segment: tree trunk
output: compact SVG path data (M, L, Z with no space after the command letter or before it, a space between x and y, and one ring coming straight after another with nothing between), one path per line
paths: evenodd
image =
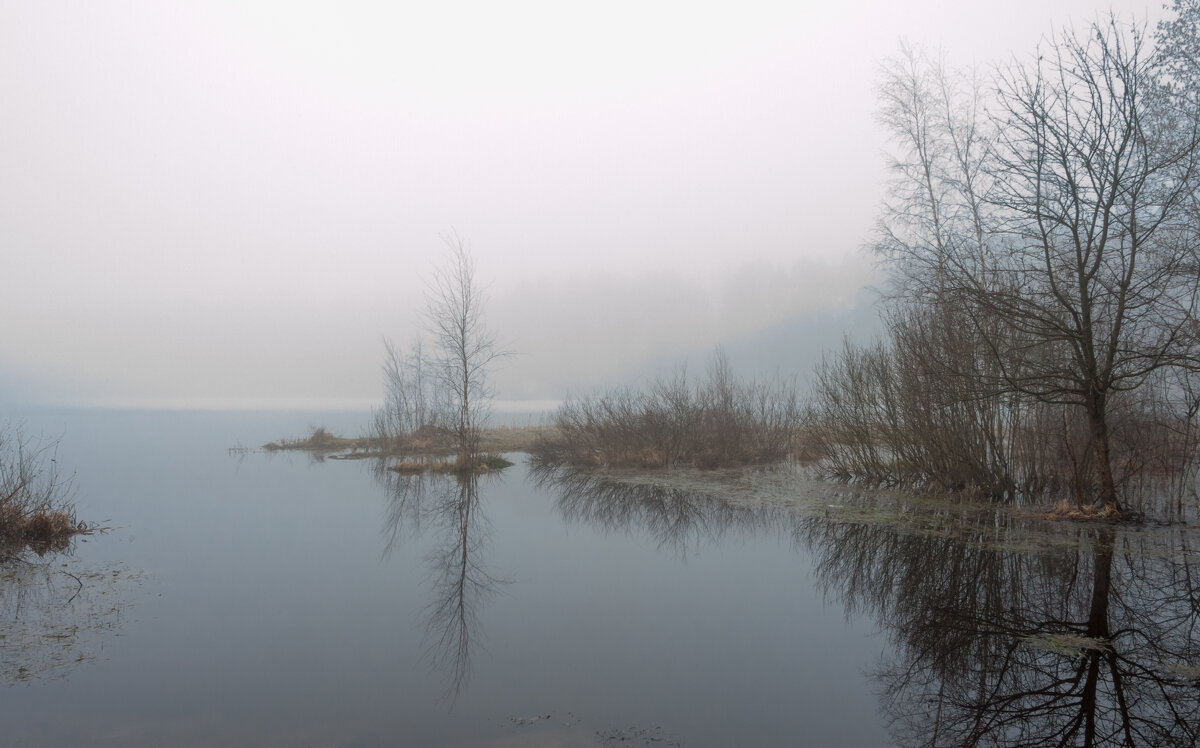
M1106 420L1104 395L1093 395L1089 400L1087 409L1095 461L1096 494L1096 506L1105 514L1117 513L1121 510L1116 494L1111 462L1110 438Z
M1083 746L1093 746L1097 744L1096 725L1099 679L1102 661L1109 650L1101 649L1100 646L1111 647L1108 612L1111 570L1114 546L1114 531L1110 528L1105 528L1100 533L1094 553L1093 587L1086 627L1086 635L1095 641L1095 646L1086 650L1087 674L1080 700L1081 720L1084 726ZM1127 716L1122 708L1121 723L1128 725ZM1115 667L1112 674L1115 682L1118 676ZM1118 693L1118 701L1123 705L1124 701Z

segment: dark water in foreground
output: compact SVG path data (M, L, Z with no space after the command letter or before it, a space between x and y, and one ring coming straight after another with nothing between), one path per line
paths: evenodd
M365 461L314 461L304 454L230 454L228 448L302 433L319 418L302 415L66 411L25 415L26 429L63 437L57 459L75 470L79 517L110 527L46 566L0 569L0 677L7 684L0 705L0 743L18 745L442 745L451 746L1035 744L1043 741L1194 745L1200 718L1200 543L1193 532L1168 527L1118 531L1085 526L1031 527L984 512L932 506L890 496L863 497L775 472L608 479L531 475L525 464L475 481L400 478ZM334 431L356 432L359 417L321 417Z

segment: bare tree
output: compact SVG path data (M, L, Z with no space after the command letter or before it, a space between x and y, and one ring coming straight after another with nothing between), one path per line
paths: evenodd
M426 289L425 321L435 347L433 375L439 387L447 395L450 409L449 426L454 436L460 466L468 466L478 453L481 428L488 414L488 405L492 392L488 382L489 371L496 361L510 354L498 346L496 335L485 323L486 294L476 281L476 265L465 242L455 235L444 239L450 251L445 264L436 270Z
M422 341L416 340L405 350L395 346L390 340L384 339L385 357L383 368L385 397L383 407L374 414L374 435L395 449L409 446L417 437L432 436L446 424L448 414L445 398L430 373L433 367Z
M997 205L1003 213L1007 251L993 256L1000 282L989 286L962 267L954 274L958 289L1018 334L999 337L985 324L977 328L992 349L1007 386L1042 402L1078 406L1086 415L1092 437L1097 505L1110 513L1119 509L1113 477L1109 416L1114 395L1139 388L1156 369L1189 363L1185 341L1195 304L1195 231L1187 225L1185 207L1196 179L1200 144L1195 119L1171 108L1178 103L1155 86L1153 59L1138 28L1127 29L1114 20L1090 27L1085 35L1063 31L1034 67L1014 66L1000 77L1001 135L996 158ZM1027 340L1026 349L1013 357L1013 340Z
M1045 483L1037 471L1023 470L1027 478L1013 481L1012 467L1040 459L1045 450L1017 442L1032 430L1044 433L1049 413L1062 425L1056 448L1066 455L1080 504L1082 470L1092 477L1095 505L1108 514L1119 511L1112 428L1115 411L1140 407L1133 395L1155 397L1150 378L1171 367L1195 371L1200 363L1200 325L1196 317L1200 277L1197 195L1200 133L1195 85L1180 85L1194 69L1186 52L1195 41L1196 0L1178 0L1190 21L1160 27L1159 41L1173 40L1168 51L1151 51L1142 28L1125 26L1113 17L1082 32L1060 31L1033 64L1013 64L999 73L986 107L977 78L946 73L941 61L907 47L885 67L881 120L900 147L875 249L892 263L897 279L886 346L863 361L888 360L871 379L880 402L848 412L841 405L859 401L848 389L857 370L852 349L826 367L818 392L823 413L850 415L863 439L876 440L891 433L890 461L919 482L974 475L994 476L988 491L1027 493ZM840 452L857 471L873 472L880 464L870 449ZM1078 426L1086 425L1088 456L1074 444ZM962 439L963 428L981 433L979 439Z
M988 196L992 185L986 167L993 136L983 109L983 83L973 69L962 73L947 70L941 57L903 43L899 55L886 59L879 93L882 105L878 116L898 150L889 163L894 176L879 224L875 250L888 259L903 259L902 276L918 276L901 285L901 291L927 293L931 300L944 301L947 272L953 267L963 267L977 261L976 275L983 276L990 237Z
M933 273L938 299L942 294L946 264L947 242L946 212L949 199L945 175L947 156L945 145L945 129L939 119L942 108L937 98L943 88L940 64L930 66L923 53L903 43L900 55L887 59L884 70L885 80L879 91L883 104L878 117L901 150L890 165L895 177L892 182L884 218L880 222L882 238L877 247L882 253L909 258L908 266ZM919 257L923 262L912 262Z

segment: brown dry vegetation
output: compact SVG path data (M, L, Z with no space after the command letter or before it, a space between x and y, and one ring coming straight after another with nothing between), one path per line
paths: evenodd
M795 389L788 382L761 383L736 380L723 353L718 349L708 368L706 379L692 384L683 371L669 379L660 379L644 391L624 389L565 402L556 415L555 430L540 437L532 452L542 465L612 466L655 468L677 465L689 465L709 469L726 466L768 463L797 456L804 444L800 436L800 410Z
M444 474L485 473L494 470L501 470L514 464L498 454L481 454L475 459L465 464L457 459L406 459L387 467L388 470L404 475L414 475L426 472L431 472Z
M436 429L428 429L419 433L387 438L376 436L350 438L333 435L323 427L315 427L310 437L278 440L263 445L263 449L269 451L308 451L327 454L343 453L348 457L384 457L426 455L441 456L454 454L457 448L454 434ZM480 430L480 451L488 454L512 452L530 452L539 439L552 438L556 431L555 427L528 426L524 427L502 427Z
M1127 517L1146 510L1165 517L1183 518L1187 499L1196 499L1198 432L1194 378L1161 371L1149 376L1139 392L1112 395L1109 406L1109 448L1111 471L1122 505L1099 512L1095 507L1095 454L1085 412L1070 404L1042 402L1007 391L987 379L961 374L985 359L966 322L945 323L938 314L954 319L952 310L944 308L936 315L911 310L888 317L883 340L869 346L848 345L820 365L808 409L809 437L825 475L835 479L921 491L966 493L999 501L1029 503L1063 501L1069 509L1048 510L1042 515L1059 519Z
M1098 507L1093 504L1079 504L1063 500L1050 507L1039 511L1021 512L1015 512L1017 516L1053 521L1107 522L1126 521L1136 521L1142 519L1143 515L1129 510L1121 511L1105 507Z
M62 479L57 472L53 443L44 443L27 438L18 429L3 427L0 431L0 559L15 557L27 547L39 555L65 549L73 536L87 531L86 526L76 521L73 508L67 500L70 490L69 480Z
M409 475L422 473L431 468L431 462L412 460L404 460L388 467L388 470L401 474Z
M1114 17L1093 22L1083 33L1061 28L1039 51L1036 66L1014 61L987 78L946 69L941 59L907 47L884 65L880 118L894 144L891 183L873 244L891 274L883 339L872 345L848 345L819 366L810 413L830 476L921 489L972 492L1005 501L1069 501L1073 513L1113 517L1152 502L1182 518L1185 498L1195 499L1200 462L1200 236L1196 229L1200 173L1200 102L1192 95L1200 81L1194 61L1200 8L1194 4L1180 23L1161 26L1156 39ZM1180 68L1162 67L1170 59L1191 62Z

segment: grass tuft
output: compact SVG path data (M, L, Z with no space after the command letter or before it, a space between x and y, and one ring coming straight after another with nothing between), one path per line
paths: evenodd
M68 500L71 491L70 480L60 477L54 455L55 443L26 438L18 428L0 426L0 559L18 556L27 546L40 555L47 552L66 549L72 536L89 531L82 523L76 522L73 507Z
M425 472L431 472L443 474L476 474L502 470L515 464L498 454L486 453L465 464L457 459L420 460L406 459L387 468L389 470L404 475L413 475Z

